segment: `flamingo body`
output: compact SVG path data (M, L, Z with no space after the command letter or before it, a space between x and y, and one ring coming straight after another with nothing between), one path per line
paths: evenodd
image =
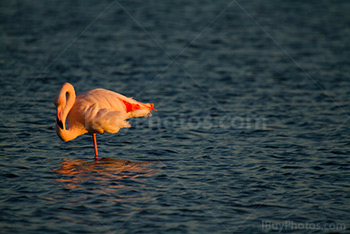
M106 132L112 133L116 133L122 128L132 127L126 120L133 117L151 116L150 110L155 110L153 103L142 103L114 92L104 89L97 89L91 90L76 96L74 88L71 84L65 83L59 91L54 101L57 109L56 130L57 135L64 141L69 141L74 139L78 136L88 133L93 135L95 150L95 158L97 159L96 133L102 134Z

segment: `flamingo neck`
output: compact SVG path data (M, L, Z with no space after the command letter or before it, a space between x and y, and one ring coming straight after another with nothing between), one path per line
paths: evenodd
M75 138L79 135L80 135L78 130L73 127L68 126L68 128L66 128L66 124L67 116L69 119L69 113L72 108L74 105L76 98L76 96L74 88L71 84L67 83L63 85L58 95L58 99L63 99L63 105L64 105L63 109L62 118L63 128L60 127L56 120L56 132L59 137L64 141L69 141Z
M61 140L65 141L69 141L74 139L78 136L81 135L81 131L77 131L79 130L74 128L74 127L66 129L61 129L56 123L56 132L58 136L59 136Z

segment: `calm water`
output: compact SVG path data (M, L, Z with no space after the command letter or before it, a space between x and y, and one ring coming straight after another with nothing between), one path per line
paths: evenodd
M291 233L350 233L350 174L350 142L349 137L350 117L350 3L346 1L241 1L237 2L223 1L67 1L35 2L22 0L2 2L0 7L1 51L0 169L0 233L267 233L280 231ZM110 89L144 102L153 102L158 110L152 117L130 120L133 128L97 137L102 160L97 163L93 162L92 136L84 135L70 142L62 142L56 135L54 126L56 112L52 101L63 82L72 82L78 93L98 87Z

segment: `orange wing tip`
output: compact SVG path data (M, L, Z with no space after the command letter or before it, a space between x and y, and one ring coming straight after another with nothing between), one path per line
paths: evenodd
M138 104L131 103L121 99L125 105L126 107L126 111L127 113L141 108L142 107Z
M156 111L158 110L154 108L154 104L152 103L148 103L150 104L150 108L149 106L150 110L152 110Z

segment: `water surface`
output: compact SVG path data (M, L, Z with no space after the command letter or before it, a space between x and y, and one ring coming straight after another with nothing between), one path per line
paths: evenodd
M145 1L65 1L35 2L22 0L2 3L0 7L1 44L0 63L1 68L0 91L1 97L0 230L4 233L269 233L287 222L302 225L298 228L286 227L280 231L294 233L326 233L349 232L350 175L349 170L350 85L349 46L350 4L346 1L233 1ZM78 93L100 87L116 91L144 102L153 102L158 110L151 118L129 120L133 127L114 134L98 136L99 152L102 160L95 163L91 136L85 134L70 142L62 142L55 134L55 109L52 101L63 82L72 82Z

